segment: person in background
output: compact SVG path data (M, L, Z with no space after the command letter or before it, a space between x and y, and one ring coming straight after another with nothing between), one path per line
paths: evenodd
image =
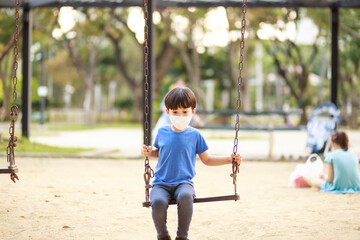
M341 131L335 131L331 137L331 147L332 151L329 153L325 159L324 173L320 175L320 177L316 179L312 179L310 182L311 186L318 188L322 192L345 193L353 193L360 192L359 160L353 152L349 150L349 141L348 136L345 132Z

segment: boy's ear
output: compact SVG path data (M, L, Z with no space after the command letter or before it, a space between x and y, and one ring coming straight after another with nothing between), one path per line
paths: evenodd
M196 108L195 107L192 111L192 113L194 116L196 112Z
M165 107L165 111L168 115L169 114L169 110L166 108Z

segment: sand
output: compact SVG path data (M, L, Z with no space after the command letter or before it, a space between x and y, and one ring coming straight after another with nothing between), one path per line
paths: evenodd
M156 239L156 234L151 217L151 209L143 208L141 204L144 199L143 160L132 160L17 158L20 181L14 185L7 175L0 175L1 200L0 217L0 240L25 240L29 239L40 240L82 240L129 239L133 240ZM360 194L334 194L320 193L314 189L287 188L288 177L297 164L296 162L243 162L238 179L238 189L241 199L237 201L195 204L194 213L189 235L190 240L285 239L342 239L351 240L360 239ZM231 166L209 167L197 162L197 176L194 180L198 197L233 194L232 180L229 176ZM176 206L170 206L168 213L168 228L174 239L177 223ZM154 168L156 162L151 159L151 163Z

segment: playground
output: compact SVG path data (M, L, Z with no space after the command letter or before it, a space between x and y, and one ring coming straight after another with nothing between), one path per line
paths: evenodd
M9 141L3 159L8 168L0 168L0 202L1 240L50 239L60 240L155 239L189 239L206 240L255 239L331 239L360 240L360 194L320 193L318 189L307 187L292 188L289 179L292 172L308 158L310 151L326 157L330 144L333 152L345 151L349 153L345 163L334 157L326 158L327 168L315 174L335 186L340 178L359 180L360 139L357 90L358 56L351 54L359 46L357 28L353 23L360 5L354 1L326 0L318 3L285 1L213 1L141 0L107 1L3 0L0 8L15 8L11 11L1 11L0 21L15 20L11 27L6 27L0 42L0 74L3 90L1 115L7 126L0 126L0 133L10 132ZM221 16L227 23L223 26L229 36L225 44L205 43L206 35L213 30L206 28L200 37L195 37L199 23L215 25L210 19L214 15ZM142 144L152 145L153 115L160 113L161 99L166 95L166 109L171 121L171 127L160 128L154 145L159 149L152 151ZM279 8L282 12L270 12L273 36L264 32L268 20L253 21L263 16L263 7ZM306 27L307 32L315 33L313 41L306 42L297 37L308 36L300 31L300 18L312 20L313 28ZM85 125L88 129L48 130L53 121ZM14 151L18 145L38 144L50 148L45 151L28 150ZM175 78L185 76L190 89L171 89ZM336 129L346 131L350 139L349 152L347 134L341 141L330 136ZM154 50L156 29L172 34L157 40L158 52ZM150 183L157 161L149 156L159 157L151 199L149 199ZM318 19L319 13L306 8L327 8L326 16ZM189 124L198 107L201 121L194 125ZM191 185L196 163L195 189L197 196L193 199ZM293 30L297 35L282 37L289 26L296 26ZM11 68L11 84L6 85L5 76L10 75L5 68ZM136 14L136 22L144 20L144 26L129 24ZM189 125L199 128L186 136ZM348 192L360 190L358 181L352 187ZM249 36L257 39L255 45L248 45ZM316 40L326 36L327 42L324 46ZM52 152L51 147L63 148L64 152ZM304 171L301 179L311 186ZM30 128L35 129L35 121L40 125L30 136ZM96 129L96 123L110 124ZM258 9L246 16L248 8ZM177 201L178 207L166 206ZM332 20L325 32L321 26L328 24ZM330 49L320 53L318 47ZM113 122L123 126L110 127ZM37 87L36 99L32 88ZM50 41L44 40L43 36L50 36ZM187 233L192 214L191 228ZM180 7L189 10L182 13ZM64 18L72 20L65 24ZM179 224L183 230L176 231ZM115 11L118 6L125 9Z
M0 182L2 206L0 212L2 240L49 239L59 240L86 239L125 239L143 240L156 235L151 218L150 209L141 206L144 199L143 160L116 160L72 158L20 158L16 159L21 169L20 181L14 184L5 175ZM358 240L360 235L360 194L342 194L320 193L314 189L304 188L300 189L287 187L287 183L290 172L295 168L297 162L248 161L244 160L238 178L238 189L241 199L236 202L199 203L194 205L194 214L190 231L191 239L219 240L224 239L331 239L335 240L339 239ZM233 191L232 181L229 175L230 171L229 166L215 167L208 167L198 162L195 188L199 197L226 194ZM170 233L175 234L177 223L176 207L169 206L168 225Z
M96 147L93 151L68 158L49 154L41 157L21 156L17 157L17 163L21 168L20 180L15 185L4 174L0 183L2 193L0 201L3 203L0 216L2 224L2 239L57 239L61 240L74 239L145 239L156 234L149 209L141 206L144 199L143 160L140 156L141 136L141 129L103 129L83 131L61 132L57 135L33 137L32 141L60 146ZM266 133L257 133L256 137L248 138L250 132L240 132L241 139L239 147L244 157L238 178L238 191L241 199L236 202L232 201L196 204L190 234L195 239L341 239L345 234L349 240L359 239L360 233L360 194L339 194L319 193L316 189L288 187L289 175L301 161L294 155L293 161L266 160L268 148ZM234 191L230 176L231 166L209 167L198 162L196 167L197 175L194 181L198 197L225 195ZM291 138L294 144L288 146L288 151L301 155L305 143L306 131L291 132L274 132L274 159L287 154L281 147ZM211 152L223 155L232 146L231 131L202 130L204 135L208 140ZM177 230L176 206L169 206L168 227L173 234ZM359 154L360 135L358 131L349 131L353 151ZM109 135L113 136L111 142L102 143ZM151 165L155 165L156 161L151 159Z

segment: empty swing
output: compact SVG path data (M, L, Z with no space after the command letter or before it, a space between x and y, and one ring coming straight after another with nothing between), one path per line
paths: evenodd
M17 80L17 72L18 64L17 60L18 54L18 50L19 28L19 10L20 0L15 0L16 7L15 16L15 23L16 27L15 29L14 40L15 44L13 54L14 52L14 59L11 78L12 78L13 87L13 91L12 95L13 105L11 106L10 113L11 120L9 130L10 137L9 139L9 143L6 150L7 156L7 161L9 164L8 168L0 169L0 174L10 174L11 180L15 183L19 179L17 175L18 169L15 164L15 160L14 149L16 146L15 142L17 141L17 137L14 135L15 129L15 122L18 116L18 107L16 104L16 100L17 94L16 90Z
M149 41L148 37L149 33L149 27L151 23L149 19L149 14L151 14L151 10L149 4L149 0L144 0L145 31L144 38L144 101L144 112L145 116L144 127L144 145L149 146L150 142L149 135L150 126L149 121L150 102L149 101L149 88L150 88L148 79L149 77L149 62L148 58L149 54ZM241 100L241 88L243 84L242 70L243 70L244 40L246 21L245 17L247 6L247 0L243 0L242 11L243 15L242 20L241 32L240 49L239 74L237 84L237 98L236 107L237 111L236 118L236 122L234 127L235 131L233 153L237 154L238 142L238 132L240 127L239 120ZM240 199L240 197L237 192L237 183L236 179L239 172L239 166L233 158L232 165L232 172L230 175L233 179L234 191L233 195L218 196L199 198L194 198L194 203L221 201L233 200L236 201ZM145 166L144 178L145 184L145 202L142 203L143 207L149 207L151 206L149 190L151 188L150 179L154 177L154 170L150 166L148 157L146 157L144 166ZM171 199L169 202L170 205L177 204L176 199Z

